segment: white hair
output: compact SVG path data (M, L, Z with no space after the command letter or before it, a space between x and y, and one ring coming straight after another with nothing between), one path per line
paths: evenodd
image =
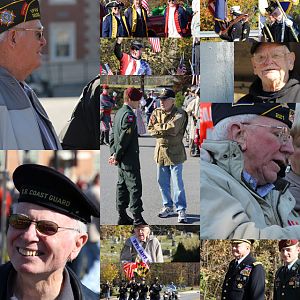
M218 141L228 139L229 133L230 128L232 124L243 123L249 122L258 117L258 115L252 114L243 114L241 115L231 116L224 119L217 123L211 132L210 139Z

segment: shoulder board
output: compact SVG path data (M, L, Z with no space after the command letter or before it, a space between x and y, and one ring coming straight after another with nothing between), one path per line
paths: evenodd
M255 262L254 261L253 266L262 265L262 263L260 262Z

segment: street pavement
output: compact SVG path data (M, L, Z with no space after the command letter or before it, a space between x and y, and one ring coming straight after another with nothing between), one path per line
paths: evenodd
M162 202L156 178L156 164L153 158L155 143L155 138L146 135L139 138L140 152L141 172L143 188L143 205L144 209L143 216L146 222L151 225L177 225L177 215L163 219L156 216L162 207ZM108 146L103 145L101 148L101 158L100 175L101 180L100 221L102 225L117 225L118 215L116 209L116 197L117 167L108 165L109 151ZM188 224L196 225L200 223L200 163L199 158L191 158L186 147L188 160L183 164L183 176L187 200L187 206Z
M41 102L49 117L54 127L57 134L58 135L63 128L67 122L71 117L71 115L75 107L79 100L79 97L56 97L52 98L40 98Z

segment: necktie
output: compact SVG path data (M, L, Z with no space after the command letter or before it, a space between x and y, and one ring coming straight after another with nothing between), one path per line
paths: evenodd
M133 60L133 64L132 69L130 75L135 75L136 70L137 66L136 60L134 58Z

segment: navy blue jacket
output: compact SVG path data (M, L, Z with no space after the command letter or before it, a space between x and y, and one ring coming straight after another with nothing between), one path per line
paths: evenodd
M120 37L127 37L129 36L128 27L127 21L124 22L125 17L121 15L121 19L120 20L116 17L111 14L113 13L110 13L103 18L102 29L102 37L113 37L111 38ZM116 19L117 25L117 29L116 36L112 36L113 34L113 17L115 21Z

